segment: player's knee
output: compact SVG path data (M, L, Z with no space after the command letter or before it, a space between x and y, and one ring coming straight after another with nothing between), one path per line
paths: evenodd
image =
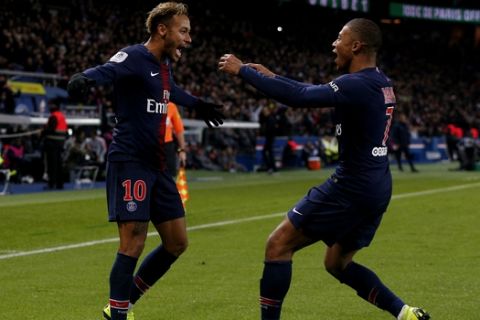
M325 259L324 264L325 268L330 274L336 278L338 278L341 274L343 270L343 266L341 262L341 261Z
M136 240L121 245L119 251L120 253L133 257L140 257L140 256L143 251L145 244L145 242L140 240Z
M179 256L186 251L186 250L188 246L188 241L187 239L183 239L178 241L168 243L164 243L163 245L166 251L178 257Z
M271 234L267 240L265 254L265 258L267 261L278 260L287 260L291 259L291 255L282 244L279 238L280 237L275 236L275 234Z

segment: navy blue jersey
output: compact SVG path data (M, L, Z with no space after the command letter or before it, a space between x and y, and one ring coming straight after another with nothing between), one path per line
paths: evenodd
M321 85L312 85L299 82L279 76L266 77L250 67L243 66L240 70L240 75L248 82L267 95L291 107L335 107L336 134L339 144L339 165L331 179L332 185L358 197L379 198L383 195L390 197L391 189L391 178L388 159L386 142L395 104L395 98L391 82L378 68L369 68L353 73L341 76L327 84Z
M109 149L108 161L138 161L147 163L152 166L161 170L165 170L165 151L163 147L164 143L165 128L168 102L172 101L182 106L193 107L198 99L190 95L174 84L169 59L159 62L148 50L143 44L137 44L125 48L116 53L106 64L83 71L88 78L95 80L97 85L108 84L114 84L116 108L115 112L117 121L113 136L113 141Z

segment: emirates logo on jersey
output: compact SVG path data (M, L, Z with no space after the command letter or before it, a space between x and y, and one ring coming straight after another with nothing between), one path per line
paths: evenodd
M164 103L168 103L169 101L170 95L170 91L168 90L163 90L163 101Z
M158 102L153 99L147 99L146 111L149 113L166 114L167 112L167 103L162 102Z

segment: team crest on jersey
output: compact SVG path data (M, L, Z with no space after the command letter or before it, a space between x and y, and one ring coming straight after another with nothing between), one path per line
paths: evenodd
M128 54L126 52L120 51L115 54L115 55L111 57L109 61L113 62L120 63L124 61L125 61L128 56Z
M133 201L129 201L126 205L126 207L127 211L131 212L135 212L137 209L137 204Z

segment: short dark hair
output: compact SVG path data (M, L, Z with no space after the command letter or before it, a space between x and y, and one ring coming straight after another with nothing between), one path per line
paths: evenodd
M379 27L376 23L371 20L363 18L356 18L351 20L346 24L350 29L358 38L358 40L362 41L366 46L366 47L375 52L378 51L382 44L382 33Z
M176 15L188 15L188 8L186 4L174 2L165 2L158 5L149 12L145 24L148 34L154 34L156 29L159 24L167 24L172 17Z

